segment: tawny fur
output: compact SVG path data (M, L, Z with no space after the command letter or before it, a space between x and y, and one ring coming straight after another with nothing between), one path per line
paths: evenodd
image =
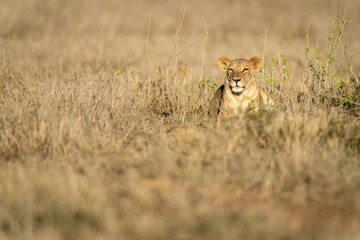
M225 57L218 58L218 65L221 70L226 73L225 82L215 93L210 102L209 111L209 116L213 118L227 118L235 116L240 112L243 112L249 109L253 109L255 110L272 102L270 98L256 83L254 78L254 74L259 71L262 65L262 60L257 57L253 57L248 60L244 59L239 59L231 60Z

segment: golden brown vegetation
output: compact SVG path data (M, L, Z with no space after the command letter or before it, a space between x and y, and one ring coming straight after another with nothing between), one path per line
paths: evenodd
M271 1L194 1L181 5L180 1L134 1L0 0L0 239L358 239L360 235L360 188L359 61L359 2L349 1L347 13L352 22L349 26L336 4L324 0L300 1L275 0ZM216 60L223 55L233 58L263 55L265 66L258 75L258 82L277 103L272 110L244 114L227 124L211 122L206 113L208 103L218 84L223 82L223 74L217 69ZM333 34L330 45L327 37L332 28ZM332 27L336 15L340 23ZM340 35L340 45L335 45Z

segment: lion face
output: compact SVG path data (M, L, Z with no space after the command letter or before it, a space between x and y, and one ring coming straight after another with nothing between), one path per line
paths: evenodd
M255 73L258 72L262 65L262 60L257 57L253 57L248 60L244 59L239 59L231 60L226 57L222 57L218 59L218 65L221 70L226 73L226 83L229 87L232 93L236 95L241 94L245 89Z

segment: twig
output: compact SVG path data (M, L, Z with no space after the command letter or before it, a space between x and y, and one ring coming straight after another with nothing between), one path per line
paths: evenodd
M150 62L149 51L149 39L150 33L151 21L152 15L150 12L150 15L148 25L147 35L146 42L146 52L148 61Z
M264 74L265 70L264 68L265 58L266 43L267 35L267 30L266 28L265 33L263 46L262 57L262 62L263 60L262 69L262 84L264 84L264 76L265 72Z

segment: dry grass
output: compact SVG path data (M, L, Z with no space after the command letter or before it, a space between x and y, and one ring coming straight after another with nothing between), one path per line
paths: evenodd
M190 1L184 10L179 1L114 1L90 1L0 0L0 94L0 239L358 239L360 235L360 140L359 105L360 80L358 27L360 22L358 2L348 1L348 14L352 16L352 23L346 28L336 55L337 61L329 73L337 75L327 88L321 87L314 71L307 67L305 32L310 21L309 45L311 58L316 59L314 51L317 46L325 59L328 46L326 37L335 18L337 5L324 0L308 1ZM207 118L206 109L216 83L221 85L223 76L216 66L217 58L224 55L233 58L240 57L263 56L265 61L263 73L258 75L258 81L278 103L272 110L245 114L226 124L213 122ZM347 95L354 98L347 106L341 102ZM340 79L345 83L344 90L337 90ZM280 88L269 85L268 79L273 79Z

